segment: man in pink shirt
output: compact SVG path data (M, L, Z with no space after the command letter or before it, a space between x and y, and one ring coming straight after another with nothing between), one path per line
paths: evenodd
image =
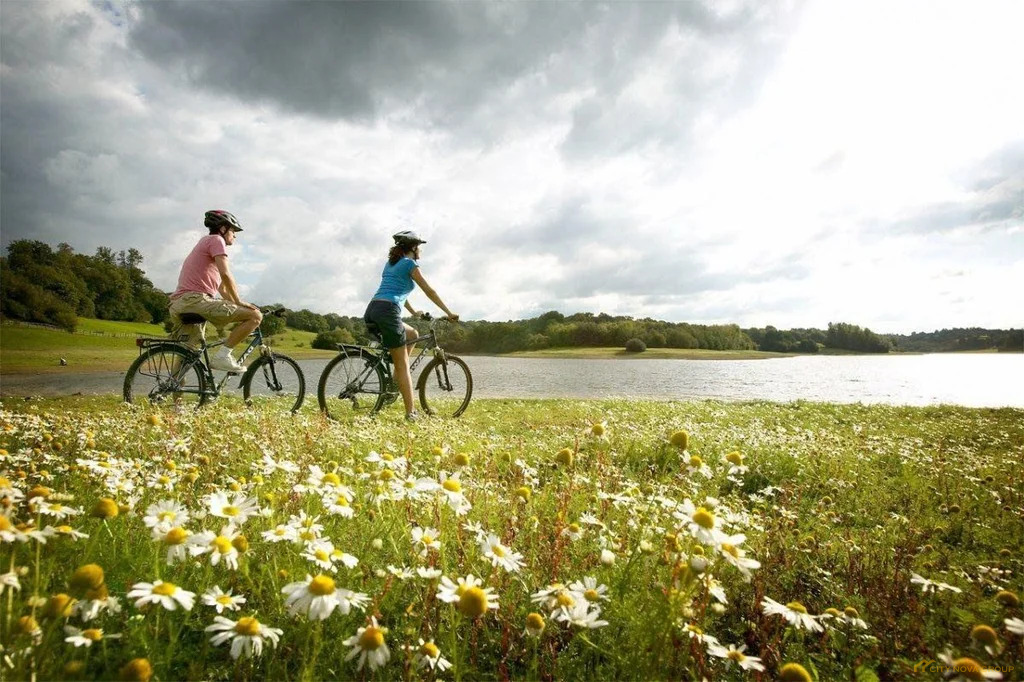
M262 315L257 307L240 299L235 281L229 269L226 247L231 246L242 229L239 222L231 213L221 210L206 211L204 223L210 234L200 239L184 262L180 272L176 291L171 295L169 309L174 334L188 333L190 344L197 345L204 339L204 325L183 325L180 316L185 313L200 314L219 329L230 323L237 323L230 333L224 345L210 359L210 368L238 373L244 369L230 353L236 344L257 328L262 320ZM221 299L214 298L219 292Z

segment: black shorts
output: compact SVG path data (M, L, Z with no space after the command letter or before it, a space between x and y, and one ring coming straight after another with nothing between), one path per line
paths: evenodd
M370 329L372 334L375 328L382 338L382 343L385 348L392 349L404 346L406 342L406 329L401 317L401 307L390 301L373 299L369 304L364 314L364 321Z

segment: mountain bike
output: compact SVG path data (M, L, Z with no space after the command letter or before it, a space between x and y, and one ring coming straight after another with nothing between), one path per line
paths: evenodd
M218 382L209 364L210 350L224 344L222 340L211 344L203 343L195 350L180 339L141 337L136 339L140 354L128 369L123 386L124 401L129 403L145 400L154 405L192 406L196 408L219 396L226 383L239 373L227 372ZM299 410L304 400L305 378L298 364L290 357L272 351L265 343L259 326L249 336L249 344L238 359L242 365L254 351L259 355L241 375L239 383L245 403L249 405L271 404L293 413ZM188 313L179 316L184 324L201 324L207 322L200 314ZM269 308L262 311L265 315L285 316L284 308Z
M392 372L392 362L389 350L381 346L366 346L338 344L339 354L326 365L319 380L317 395L321 411L332 419L354 414L373 414L400 398L399 388ZM410 364L411 374L427 356L431 358L424 367L415 384L421 407L426 414L456 417L464 412L470 401L473 385L470 369L462 359L445 351L439 344L437 330L447 320L439 319L431 324L430 332L414 340L407 342L407 346L421 345L420 352Z

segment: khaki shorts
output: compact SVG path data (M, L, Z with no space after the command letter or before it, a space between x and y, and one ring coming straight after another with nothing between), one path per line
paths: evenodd
M241 321L246 317L245 308L221 299L215 299L204 293L187 293L170 301L169 310L172 327L171 335L179 338L184 337L185 342L191 346L198 347L205 339L205 324L182 324L178 316L184 313L200 314L216 327L221 334L226 325Z

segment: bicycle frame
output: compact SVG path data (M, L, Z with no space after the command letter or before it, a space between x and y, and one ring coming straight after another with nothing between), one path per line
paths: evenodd
M376 367L380 367L384 373L385 377L389 384L394 382L392 370L392 361L389 349L382 347L371 347L352 344L338 344L339 352L351 355L360 355L367 354L375 358L375 362L368 364L358 376L343 389L342 393L348 392L353 386L357 389L361 389ZM427 354L433 351L432 356L444 355L443 349L438 345L435 330L431 331L413 340L405 342L405 346L411 346L422 345L422 347L410 364L410 374L417 368ZM381 390L386 393L394 393L397 399L397 391L384 391L385 387Z

